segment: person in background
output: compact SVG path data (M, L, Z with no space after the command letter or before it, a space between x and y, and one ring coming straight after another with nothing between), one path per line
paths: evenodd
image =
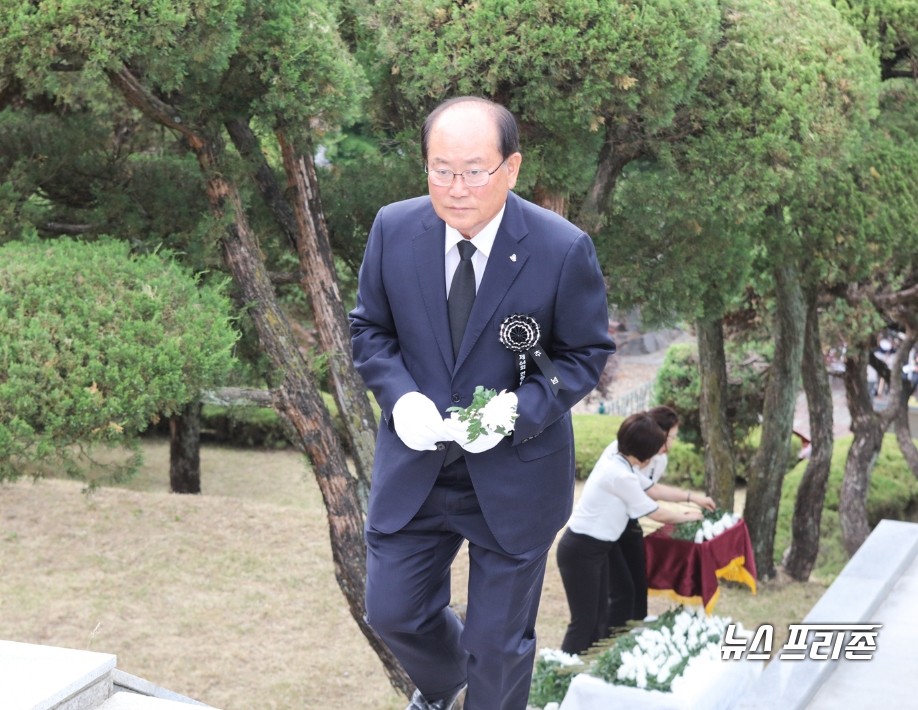
M464 710L526 710L536 649L535 624L549 549L572 511L574 484L574 447L570 409L594 388L614 346L609 334L605 286L591 238L570 222L513 194L522 161L516 120L506 108L477 96L446 100L429 114L420 134L429 194L382 207L371 230L359 276L357 305L350 315L354 363L382 409L366 523L367 560L366 617L417 686L408 710L448 710L457 706L465 690ZM477 385L500 392L493 400L518 416L508 430L490 432L471 441L465 426L446 418L448 407L469 407ZM469 563L466 615L462 621L450 607L452 561L467 540ZM527 361L527 352L542 359L539 368Z
M635 617L635 597L643 594L644 619L646 612L646 578L642 538L639 551L619 540L630 522L646 515L659 523L679 523L702 519L698 508L661 509L646 493L648 479L640 474L665 445L666 435L654 418L645 412L627 417L619 428L614 453L611 446L604 451L589 476L557 548L557 560L571 616L561 647L565 653L581 653L609 634L609 629ZM628 610L616 609L611 616L610 598L623 599L630 594L631 600ZM610 579L614 580L615 591L610 590Z
M887 338L880 338L877 349L873 352L870 358L870 362L876 370L878 375L876 386L876 397L882 399L888 395L890 387L891 369L891 365L895 356L896 350L892 341Z
M639 520L632 517L621 535L618 546L610 555L609 566L610 583L609 620L610 626L619 626L630 620L646 618L647 612L647 591L646 564L643 540L644 533ZM663 446L653 457L647 467L637 470L646 494L653 500L675 503L694 503L705 510L715 511L715 502L709 496L686 489L660 483L667 467L670 447L678 440L679 418L677 412L670 407L661 405L647 411L664 433L666 437ZM611 456L618 452L618 441L614 441L607 447ZM628 565L627 571L620 568L623 562ZM621 582L631 579L631 585Z
M918 389L918 345L912 349L907 365L904 366L903 371L908 381L910 394L914 394Z

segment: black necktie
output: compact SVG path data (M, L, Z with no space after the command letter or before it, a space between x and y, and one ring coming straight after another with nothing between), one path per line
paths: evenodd
M448 311L454 356L458 355L459 349L476 293L475 275L473 265L471 260L476 248L470 241L463 239L458 245L460 256L460 262L453 276L448 297Z

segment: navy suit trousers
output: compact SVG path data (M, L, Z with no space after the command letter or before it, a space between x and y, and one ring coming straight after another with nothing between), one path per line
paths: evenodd
M526 710L536 647L535 624L550 544L514 556L501 549L485 522L463 458L442 469L437 482L416 516L401 530L390 535L367 529L367 617L370 625L387 644L426 699L433 701L447 696L467 681L466 710ZM467 609L464 624L451 608L451 565L464 541L468 541L469 571Z

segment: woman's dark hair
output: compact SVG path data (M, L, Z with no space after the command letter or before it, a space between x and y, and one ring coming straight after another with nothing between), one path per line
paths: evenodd
M646 413L635 413L626 418L618 430L617 439L619 453L625 456L633 456L641 462L647 461L659 452L666 440L666 434L653 417Z
M664 432L668 433L671 429L679 424L679 417L676 411L666 405L651 408L647 412L657 423Z
M421 136L422 161L427 165L429 135L436 120L445 110L458 104L470 102L484 104L490 111L498 128L499 142L499 148L503 160L520 150L518 125L515 118L509 110L499 104L481 97L469 96L461 96L446 100L433 109L427 117L422 127Z

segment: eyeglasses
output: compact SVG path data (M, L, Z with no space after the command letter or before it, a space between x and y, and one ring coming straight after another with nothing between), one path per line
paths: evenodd
M450 187L453 181L456 176L461 176L464 182L467 187L477 187L487 185L491 176L506 163L506 158L493 171L488 171L484 169L472 169L457 173L447 169L440 168L432 170L425 166L425 171L431 183L437 186L444 187Z

